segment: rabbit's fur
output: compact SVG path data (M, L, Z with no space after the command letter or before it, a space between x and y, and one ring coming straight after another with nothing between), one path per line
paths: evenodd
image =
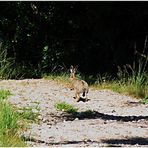
M87 98L87 95L89 90L87 82L83 81L85 80L80 80L75 77L75 74L77 70L77 67L74 68L72 65L70 68L70 75L71 89L75 90L75 98L77 102L80 100L80 95L82 94L83 97Z

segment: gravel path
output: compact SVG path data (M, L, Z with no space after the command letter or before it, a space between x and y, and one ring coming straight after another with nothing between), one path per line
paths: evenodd
M40 122L36 123L30 123L28 129L21 134L28 140L27 142L28 146L84 146L131 146L133 147L142 146L148 147L148 105L144 105L139 103L137 99L115 93L111 91L103 90L96 90L90 89L88 96L89 100L85 102L81 101L76 103L74 99L73 100L74 92L70 90L66 85L56 82L52 80L38 79L27 79L23 80L4 80L0 81L0 89L8 89L13 95L10 96L9 100L11 104L16 106L19 109L24 108L31 107L33 112L38 112L39 114L38 118ZM63 112L55 109L54 105L60 102L65 102L72 105L79 110L76 115L70 115ZM91 111L88 114L85 112L89 110Z

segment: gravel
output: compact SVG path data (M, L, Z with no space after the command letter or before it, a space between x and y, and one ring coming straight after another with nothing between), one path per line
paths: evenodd
M88 96L89 100L84 102L83 101L77 102L73 99L74 91L72 91L65 85L57 82L53 80L39 79L27 79L23 80L0 80L0 89L8 89L12 94L9 98L9 102L16 107L21 111L22 108L32 108L32 113L38 113L38 123L30 123L27 130L22 132L21 136L25 137L28 146L83 146L87 147L110 146L126 146L139 147L148 146L148 105L140 104L138 100L134 98L116 93L108 90L98 90L90 89ZM73 106L79 110L75 115L68 114L61 111L56 111L55 104L60 102L65 102ZM85 112L89 110L90 111L87 115Z

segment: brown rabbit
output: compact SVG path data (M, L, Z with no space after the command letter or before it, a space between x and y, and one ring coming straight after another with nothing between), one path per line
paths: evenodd
M85 80L80 80L75 77L75 74L77 70L77 67L74 68L72 65L70 68L70 75L71 89L75 90L75 98L77 102L80 100L80 94L83 94L81 95L87 99L87 95L89 90L87 82L83 81Z

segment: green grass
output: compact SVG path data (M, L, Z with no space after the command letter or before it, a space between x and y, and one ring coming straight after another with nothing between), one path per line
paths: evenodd
M139 83L139 79L138 82L130 79L130 78L125 79L127 80L123 79L125 80L119 79L121 80L116 80L108 81L103 83L92 85L92 88L101 89L108 89L113 91L116 92L123 94L132 96L138 98L144 98L148 97L148 85L146 84ZM148 80L145 80L145 83L147 83L146 81Z
M3 147L26 147L27 146L22 138L19 137L17 133L13 133L13 134L10 132L8 132L4 135L0 135L0 146Z
M117 77L113 79L110 77L106 75L100 76L96 79L96 81L93 86L94 88L105 89L110 89L116 92L117 92L133 96L134 97L143 99L144 98L148 98L148 72L146 68L148 65L147 66L148 58L148 54L146 55L144 54L144 50L142 54L138 53L138 58L135 54L135 59L138 59L133 62L133 65L125 64L122 68L118 66L118 70Z
M140 101L142 104L148 104L148 97L146 97L144 98Z
M32 122L33 120L33 122L37 122L38 120L38 118L37 118L39 114L39 109L37 106L35 109L32 107L27 108L20 109L21 111L19 113L20 117L23 119L25 119Z
M5 90L0 90L0 101L2 101L8 98L9 95L11 95L10 92L11 91Z
M61 102L56 104L55 103L55 108L58 110L62 111L73 114L77 112L77 109L75 108L71 105L65 102Z
M0 90L0 146L3 147L23 146L26 146L25 142L19 137L18 132L22 127L18 124L20 119L20 117L14 109L5 101L8 97L10 95L10 91Z
M50 80L54 80L58 82L66 84L69 83L69 75L66 73L61 73L59 74L47 74L43 75L44 78Z

